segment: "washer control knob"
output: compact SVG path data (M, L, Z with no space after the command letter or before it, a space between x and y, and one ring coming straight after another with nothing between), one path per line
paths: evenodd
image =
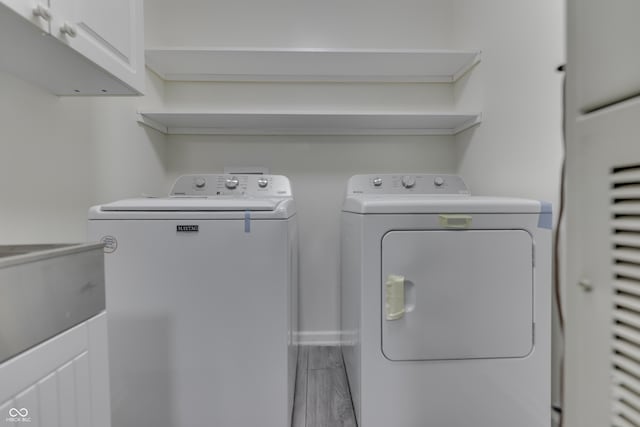
M372 182L375 187L380 187L382 184L383 183L382 178L378 177L374 177L376 178L373 178Z
M268 182L267 178L261 178L263 177L259 178L258 178L257 182L259 187L261 188L265 188L268 186Z
M239 181L237 177L233 176L231 178L227 178L225 182L225 187L232 190L238 187L239 183Z
M206 185L206 180L204 179L205 178L199 177L195 179L194 182L195 187L199 189L203 189Z
M406 175L402 177L401 182L404 188L410 188L414 187L416 181L414 176Z
M438 176L434 178L434 185L438 187L440 187L444 184L445 180L440 176Z

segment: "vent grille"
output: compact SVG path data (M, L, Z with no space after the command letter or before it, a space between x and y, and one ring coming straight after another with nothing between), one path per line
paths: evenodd
M614 168L611 175L612 249L613 293L613 315L612 334L613 340L611 365L612 373L612 427L640 427L640 164Z

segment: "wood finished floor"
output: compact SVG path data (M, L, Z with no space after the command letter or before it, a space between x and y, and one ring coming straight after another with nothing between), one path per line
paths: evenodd
M339 347L313 346L302 346L299 350L298 366L292 423L292 427L357 427L342 357Z

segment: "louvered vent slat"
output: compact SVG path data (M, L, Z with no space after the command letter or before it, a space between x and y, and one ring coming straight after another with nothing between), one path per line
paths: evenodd
M640 233L636 233L620 231L614 235L611 240L613 244L619 247L627 247L640 248ZM620 228L616 227L613 223L614 228ZM638 225L640 226L640 222Z
M621 401L628 402L628 405L639 418L640 416L640 408L634 406L639 402L637 394L622 387L616 387L613 391L613 396Z
M631 361L635 361L640 364L640 347L631 343L625 342L621 337L616 337L613 344L613 350L622 356ZM638 370L640 371L640 366L638 366Z
M620 324L616 324L613 328L614 336L617 338L622 338L627 340L636 346L640 346L640 332L632 328L625 325ZM636 351L640 356L640 347Z
M640 213L640 200L636 199L637 200L630 200L614 201L614 203L611 210L614 214L618 214L637 215Z
M612 427L637 427L637 425L630 422L623 418L619 416L614 416L614 418L612 421Z
M633 185L623 186L615 189L611 191L611 196L617 199L636 199L634 200L640 199L640 185L636 184Z
M610 175L611 227L611 268L613 276L611 280L611 289L613 293L612 329L611 380L612 390L611 394L612 402L611 427L640 427L640 164L613 168Z
M616 262L622 261L626 261L632 263L640 264L640 249L632 248L625 248L621 249L614 249L613 254Z
M631 406L627 405L624 400L618 400L614 405L614 414L616 414L632 423L631 425L635 427L640 426L640 413Z
M640 379L626 373L626 372L619 370L613 374L612 380L614 385L626 388L632 390L635 394L640 394Z
M630 280L632 279L617 278L619 279L614 280L613 285L614 290L618 293L622 293L629 294L633 296L637 296L640 297L640 281Z
M631 265L623 263L618 263L614 265L613 270L614 274L620 277L628 278L640 281L640 265Z
M615 354L612 358L613 365L616 370L621 370L627 372L632 375L640 378L640 366L638 363L619 354Z
M615 219L611 221L612 228L614 229L614 232L628 231L635 232L640 232L640 216L635 217L624 217Z
M633 310L638 312L638 315L640 315L640 299L633 297L626 296L620 295L616 295L613 299L616 308L621 307Z
M616 187L619 185L624 185L630 183L640 183L640 168L631 168L629 169L617 171L610 176L610 180L612 187Z
M612 427L637 427L637 424L634 424L624 418L621 417L617 415L615 415L612 421Z
M640 317L636 312L625 310L621 308L614 311L614 321L630 325L636 328L640 329Z

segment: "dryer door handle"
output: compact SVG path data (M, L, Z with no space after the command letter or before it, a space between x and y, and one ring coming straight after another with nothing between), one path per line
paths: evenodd
M404 276L391 274L387 278L385 284L385 317L387 321L397 320L402 318L405 313L405 294L404 290L405 284L405 280Z
M472 216L468 215L452 214L439 214L439 225L445 228L461 229L465 229L470 228L472 221Z

